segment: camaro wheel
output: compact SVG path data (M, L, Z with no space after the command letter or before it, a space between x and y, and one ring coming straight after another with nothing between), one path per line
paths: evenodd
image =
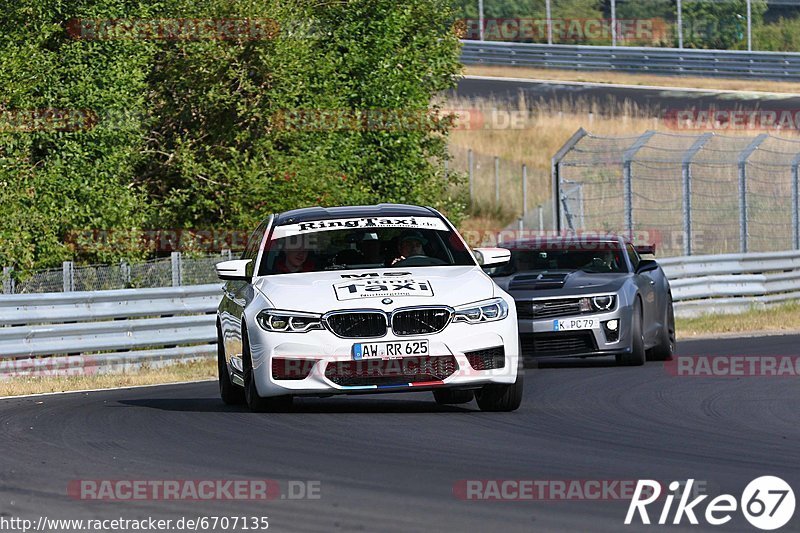
M469 390L438 389L433 391L434 398L437 404L462 404L469 403L474 397L473 391Z
M244 381L244 394L246 402L251 411L258 412L282 411L290 409L293 399L291 395L266 398L261 397L258 393L253 373L252 360L246 330L243 329L242 338Z
M225 351L223 340L219 325L217 325L217 342L218 376L220 395L224 403L230 405L238 405L244 403L245 399L244 390L232 383L226 360Z
M490 384L484 386L474 394L479 408L483 411L513 411L519 408L522 400L523 386L523 376L519 371L515 383L510 385Z
M655 361L664 361L671 360L675 351L676 342L675 331L675 324L674 311L671 298L667 301L666 317L665 324L659 335L659 343L650 350L648 354L648 360Z
M637 299L635 303L631 324L631 353L619 355L615 358L619 364L630 366L639 366L645 363L646 357L642 319L642 309L641 302Z

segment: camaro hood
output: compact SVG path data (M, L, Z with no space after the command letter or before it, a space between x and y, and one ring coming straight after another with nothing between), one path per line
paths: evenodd
M253 284L276 308L290 310L323 313L334 310L364 308L391 310L399 307L425 305L448 305L453 307L491 298L495 293L495 284L476 266L433 266L393 269L389 268L290 274L263 276L254 280Z
M620 289L625 282L631 275L627 273L591 273L580 271L550 271L546 272L525 272L516 274L512 276L494 278L497 284L516 298L537 298L555 296L565 296L573 294L591 294L601 292L615 292Z

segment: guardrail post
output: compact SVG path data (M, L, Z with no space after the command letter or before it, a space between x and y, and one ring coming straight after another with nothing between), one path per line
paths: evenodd
M561 219L561 181L560 168L561 162L564 158L575 146L580 140L589 134L582 128L579 129L560 149L553 157L551 161L551 178L553 215L553 229L559 234L562 228Z
M767 134L761 134L752 141L739 155L738 161L739 179L739 207L740 229L740 249L741 253L747 253L748 249L747 190L747 173L746 168L749 157L768 136Z
M800 153L792 160L792 183L791 187L792 201L792 241L794 250L800 250L800 169Z
M74 263L71 261L65 261L62 263L63 283L63 292L74 292Z
M171 252L171 259L172 281L172 286L182 286L182 257L181 252Z
M13 270L12 267L3 267L3 294L13 294L15 289L15 284L14 280L11 275Z
M683 201L682 205L683 211L683 241L684 255L688 256L692 255L692 230L691 203L692 199L691 188L691 163L693 158L706 142L713 137L713 133L706 133L699 138L690 148L685 154L682 163Z
M472 205L474 201L474 159L473 150L469 148L468 153L468 165L469 187L469 191L470 205Z
M633 215L632 169L631 171L632 162L637 152L655 135L655 131L647 131L638 138L625 152L623 156L623 169L624 211L624 220L625 230L628 237L632 239L634 226Z

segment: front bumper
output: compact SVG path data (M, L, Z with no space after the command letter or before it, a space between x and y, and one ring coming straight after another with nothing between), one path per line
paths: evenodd
M627 306L618 304L615 310L609 312L585 314L536 319L522 319L518 320L521 356L526 360L545 357L594 357L624 354L631 352L631 309ZM556 331L556 322L561 321L581 320L592 318L595 324L592 328ZM618 325L616 338L604 325L616 319Z
M519 342L515 317L512 313L506 319L482 324L450 323L441 333L411 337L397 337L390 333L378 339L341 339L325 329L302 333L278 333L265 331L254 323L248 323L248 336L256 386L260 396L302 395L317 396L368 392L413 391L442 387L470 389L491 383L512 384L516 380L519 361ZM353 355L353 344L363 342L384 342L417 340L428 339L431 364L437 370L446 369L444 379L415 379L414 372L419 373L421 357L407 357L391 360L365 360L356 366ZM465 354L502 346L504 353L503 367L486 370L476 370ZM302 360L303 379L277 379L273 373L273 363L275 359ZM388 381L380 376L389 371L394 378ZM408 380L401 379L406 372L412 374Z

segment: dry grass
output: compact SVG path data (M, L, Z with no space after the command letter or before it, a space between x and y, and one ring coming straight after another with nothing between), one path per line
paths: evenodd
M686 339L694 337L721 334L764 332L774 333L779 332L791 333L800 331L800 303L792 303L763 309L755 308L744 313L727 315L719 314L710 314L692 318L676 318L676 330L678 337Z
M551 69L541 69L526 67L467 66L463 72L468 75L475 75L501 77L512 77L536 79L617 84L663 86L681 88L693 88L742 91L750 92L754 91L775 92L794 94L800 94L800 83L757 80L722 79L699 77L685 77L645 74L632 74L613 72L586 72Z
M84 390L172 383L216 378L217 370L215 359L210 358L198 361L178 364L161 368L146 368L139 371L126 373L84 376L42 376L18 377L0 381L0 397L30 394Z

